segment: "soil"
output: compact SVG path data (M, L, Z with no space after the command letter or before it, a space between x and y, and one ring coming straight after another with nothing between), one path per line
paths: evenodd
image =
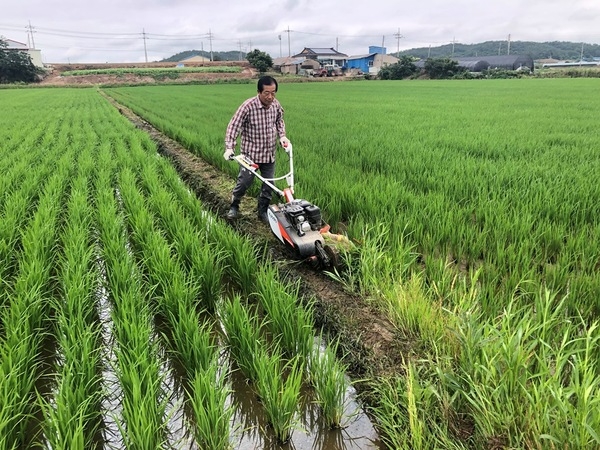
M326 274L311 267L305 262L290 260L282 244L272 235L268 226L256 218L255 200L245 196L240 207L241 217L231 224L235 229L268 248L268 253L283 275L294 281L300 280L302 298L314 300L315 323L332 337L338 337L352 378L357 379L402 373L402 356L411 350L409 342L402 341L391 322L379 311L362 298L346 291L343 285ZM147 132L157 145L159 153L170 160L182 178L207 208L225 220L229 205L234 180L189 151L177 142L163 134L124 106L107 97L136 127Z
M102 64L51 64L48 72L38 84L42 86L98 86L131 85L180 84L226 80L252 79L256 74L256 70L250 67L248 63L236 62L214 61L216 62L192 63L186 63L185 67L234 66L240 66L243 70L239 73L222 73L188 72L178 74L176 78L170 78L163 76L144 76L133 73L111 74L63 75L63 72L79 70L107 69L156 68L173 68L178 63L130 63L116 64L112 63Z

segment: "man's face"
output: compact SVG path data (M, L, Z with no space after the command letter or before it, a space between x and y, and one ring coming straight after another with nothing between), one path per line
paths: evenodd
M259 99L264 106L268 108L272 103L275 98L276 92L276 85L274 84L272 85L264 85L263 87L263 91L258 93Z

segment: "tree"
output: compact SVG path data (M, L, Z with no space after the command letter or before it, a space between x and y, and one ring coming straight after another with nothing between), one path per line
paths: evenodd
M431 58L426 60L424 68L426 73L428 74L431 79L445 79L452 78L466 71L466 70L459 67L458 62L449 58Z
M5 40L0 39L0 84L4 83L23 82L32 82L37 81L37 75L41 72L32 62L29 54L19 51L8 50L8 45Z
M411 76L415 74L417 70L417 68L413 61L413 58L409 56L402 56L398 62L384 67L380 69L379 73L379 77L383 80L392 80L403 79Z
M247 54L247 59L251 65L255 67L259 72L263 73L273 66L273 61L270 55L264 52L262 52L256 49Z

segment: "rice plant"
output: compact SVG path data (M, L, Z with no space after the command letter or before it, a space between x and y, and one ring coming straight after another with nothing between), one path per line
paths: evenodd
M338 359L336 355L337 351L337 344L327 346L322 349L315 347L311 355L310 362L310 382L314 389L316 401L328 426L332 428L341 428L346 404L346 394L349 383L346 374L346 367Z
M227 345L234 359L239 367L246 377L252 381L256 381L258 377L256 366L256 356L263 347L261 329L262 325L256 313L251 313L242 305L240 297L236 295L232 299L224 301L221 310L221 318L226 338Z
M278 271L273 267L266 266L258 273L256 281L260 303L268 319L268 326L283 352L289 359L298 356L305 368L313 347L313 331L312 310L310 305L299 305L298 295L299 285L287 285L280 281Z
M254 356L257 376L255 383L255 388L260 399L276 438L282 444L289 440L294 429L298 425L296 418L300 402L301 389L304 370L297 357L285 364L276 348L269 354L265 347L261 347Z
M205 370L196 372L191 381L188 394L194 415L191 421L194 435L200 448L211 450L224 450L232 448L231 441L231 422L234 411L233 405L228 404L229 390L226 384L227 376L227 367L221 367L220 358L216 355Z

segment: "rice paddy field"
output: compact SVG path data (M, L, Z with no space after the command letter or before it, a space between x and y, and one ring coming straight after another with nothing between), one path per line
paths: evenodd
M275 267L258 261L254 244L204 210L146 134L134 128L102 95L108 95L234 179L238 167L222 159L224 128L240 102L255 93L255 85L158 86L97 89L36 89L0 90L0 164L3 173L0 206L0 355L0 447L5 448L279 448L564 448L600 448L600 335L597 327L600 310L600 133L596 119L600 108L598 79L513 80L315 83L280 83L278 98L285 108L288 136L294 144L297 196L318 204L334 230L348 235L357 245L343 253L344 269L331 275L341 287L386 313L407 345L404 367L397 374L370 380L370 395L358 406L335 342L321 342L313 329L311 307L299 307L297 287L281 281ZM257 401L245 409L240 396L244 386ZM279 154L279 170L286 169L285 153Z

